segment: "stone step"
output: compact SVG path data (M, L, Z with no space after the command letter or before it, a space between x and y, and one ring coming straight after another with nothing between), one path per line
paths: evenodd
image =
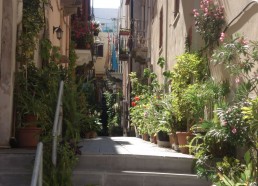
M34 163L35 155L31 154L0 154L0 170L10 169L21 170L32 170L34 165Z
M209 186L212 184L202 179L198 179L196 175L190 174L163 173L157 172L153 172L131 171L113 171L107 170L109 171L93 170L87 170L83 171L74 171L72 179L74 186L132 186Z
M30 185L31 181L32 171L21 170L17 170L11 169L13 170L8 169L10 170L0 170L0 186L26 186Z
M0 186L26 186L30 185L33 168L34 164L35 156L35 150L9 149L0 149Z
M79 162L75 168L75 170L95 169L102 170L108 170L112 171L115 170L122 171L120 170L144 171L157 172L176 173L180 173L189 174L193 173L193 159L184 157L164 157L156 156L134 155L80 155L79 158Z

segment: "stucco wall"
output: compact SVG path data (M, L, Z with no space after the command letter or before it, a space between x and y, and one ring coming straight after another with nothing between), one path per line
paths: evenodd
M98 37L100 38L101 42L102 44L103 42L103 57L97 57L97 59L94 65L95 65L95 74L98 75L104 75L105 73L105 63L108 57L109 57L108 54L108 36L109 34L105 32L100 32ZM112 51L113 50L109 51L112 52Z
M166 45L165 47L166 23L166 0L158 0L160 1L156 1L156 5L155 3L153 4L154 8L154 10L151 14L155 14L153 19L151 21L152 26L151 31L152 29L151 42L151 63L153 66L153 71L157 74L159 82L162 83L164 82L162 74L163 71L157 64L159 57L164 57L165 53L164 53ZM162 48L159 48L159 43L160 23L160 12L162 7L163 9L163 44Z
M11 136L12 124L12 119L13 97L14 79L15 61L16 41L17 19L17 0L13 0L9 1L0 1L1 23L2 21L0 35L1 39L1 43L0 68L0 127L0 147L9 147L9 140Z

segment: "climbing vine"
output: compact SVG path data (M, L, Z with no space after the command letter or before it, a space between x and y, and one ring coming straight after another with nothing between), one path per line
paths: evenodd
M18 51L17 56L17 61L21 62L21 64L26 64L27 62L31 62L34 56L34 52L37 45L38 40L40 31L44 28L45 23L44 18L44 4L47 3L47 0L24 0L23 3L23 10L22 27L22 31L18 39L17 50Z

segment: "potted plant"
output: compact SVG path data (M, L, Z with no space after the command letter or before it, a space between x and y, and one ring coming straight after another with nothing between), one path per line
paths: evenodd
M92 21L92 25L91 26L94 36L98 36L99 32L101 31L100 24L100 23L96 21Z
M18 129L17 134L18 142L21 147L36 147L41 131L41 121L40 123L41 118L46 112L46 105L43 104L42 99L42 92L41 88L42 88L40 81L41 77L41 71L35 67L34 63L28 63L28 65L20 69L17 75L17 80L15 90L15 99L17 114L17 127Z
M198 98L200 88L199 84L204 78L206 73L205 69L206 69L201 58L196 54L186 53L177 57L177 62L172 73L172 95L174 99L172 103L175 116L177 123L181 125L177 129L181 128L181 131L177 131L176 135L177 134L180 150L187 154L188 150L184 148L186 142L188 137L192 135L189 132L191 126L194 122L199 113L204 111L202 106L202 100ZM180 144L181 142L184 144Z
M161 115L161 117L159 121L159 129L167 131L167 132L169 136L169 141L172 148L172 149L176 150L180 150L178 148L178 142L176 134L176 131L179 130L178 121L177 123L172 103L174 99L172 94L166 94L161 101L162 110Z
M88 138L93 138L97 137L97 132L99 132L101 130L100 115L97 111L92 111L94 112L89 112L89 113L84 115L81 120L81 132L83 137Z

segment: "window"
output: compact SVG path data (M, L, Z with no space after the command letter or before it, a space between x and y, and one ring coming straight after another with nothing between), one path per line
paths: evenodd
M152 2L152 20L153 20L157 13L157 0L154 0L153 4Z
M97 51L97 56L99 57L103 57L103 45L99 45Z
M180 0L175 0L174 3L174 18L176 18L176 17L179 12L179 8Z
M103 44L102 44L95 46L95 48L94 55L95 53L97 57L103 57Z
M159 32L160 30L159 37L159 48L162 48L163 42L163 8L161 8L160 13L160 23L159 27L160 25L160 29Z

